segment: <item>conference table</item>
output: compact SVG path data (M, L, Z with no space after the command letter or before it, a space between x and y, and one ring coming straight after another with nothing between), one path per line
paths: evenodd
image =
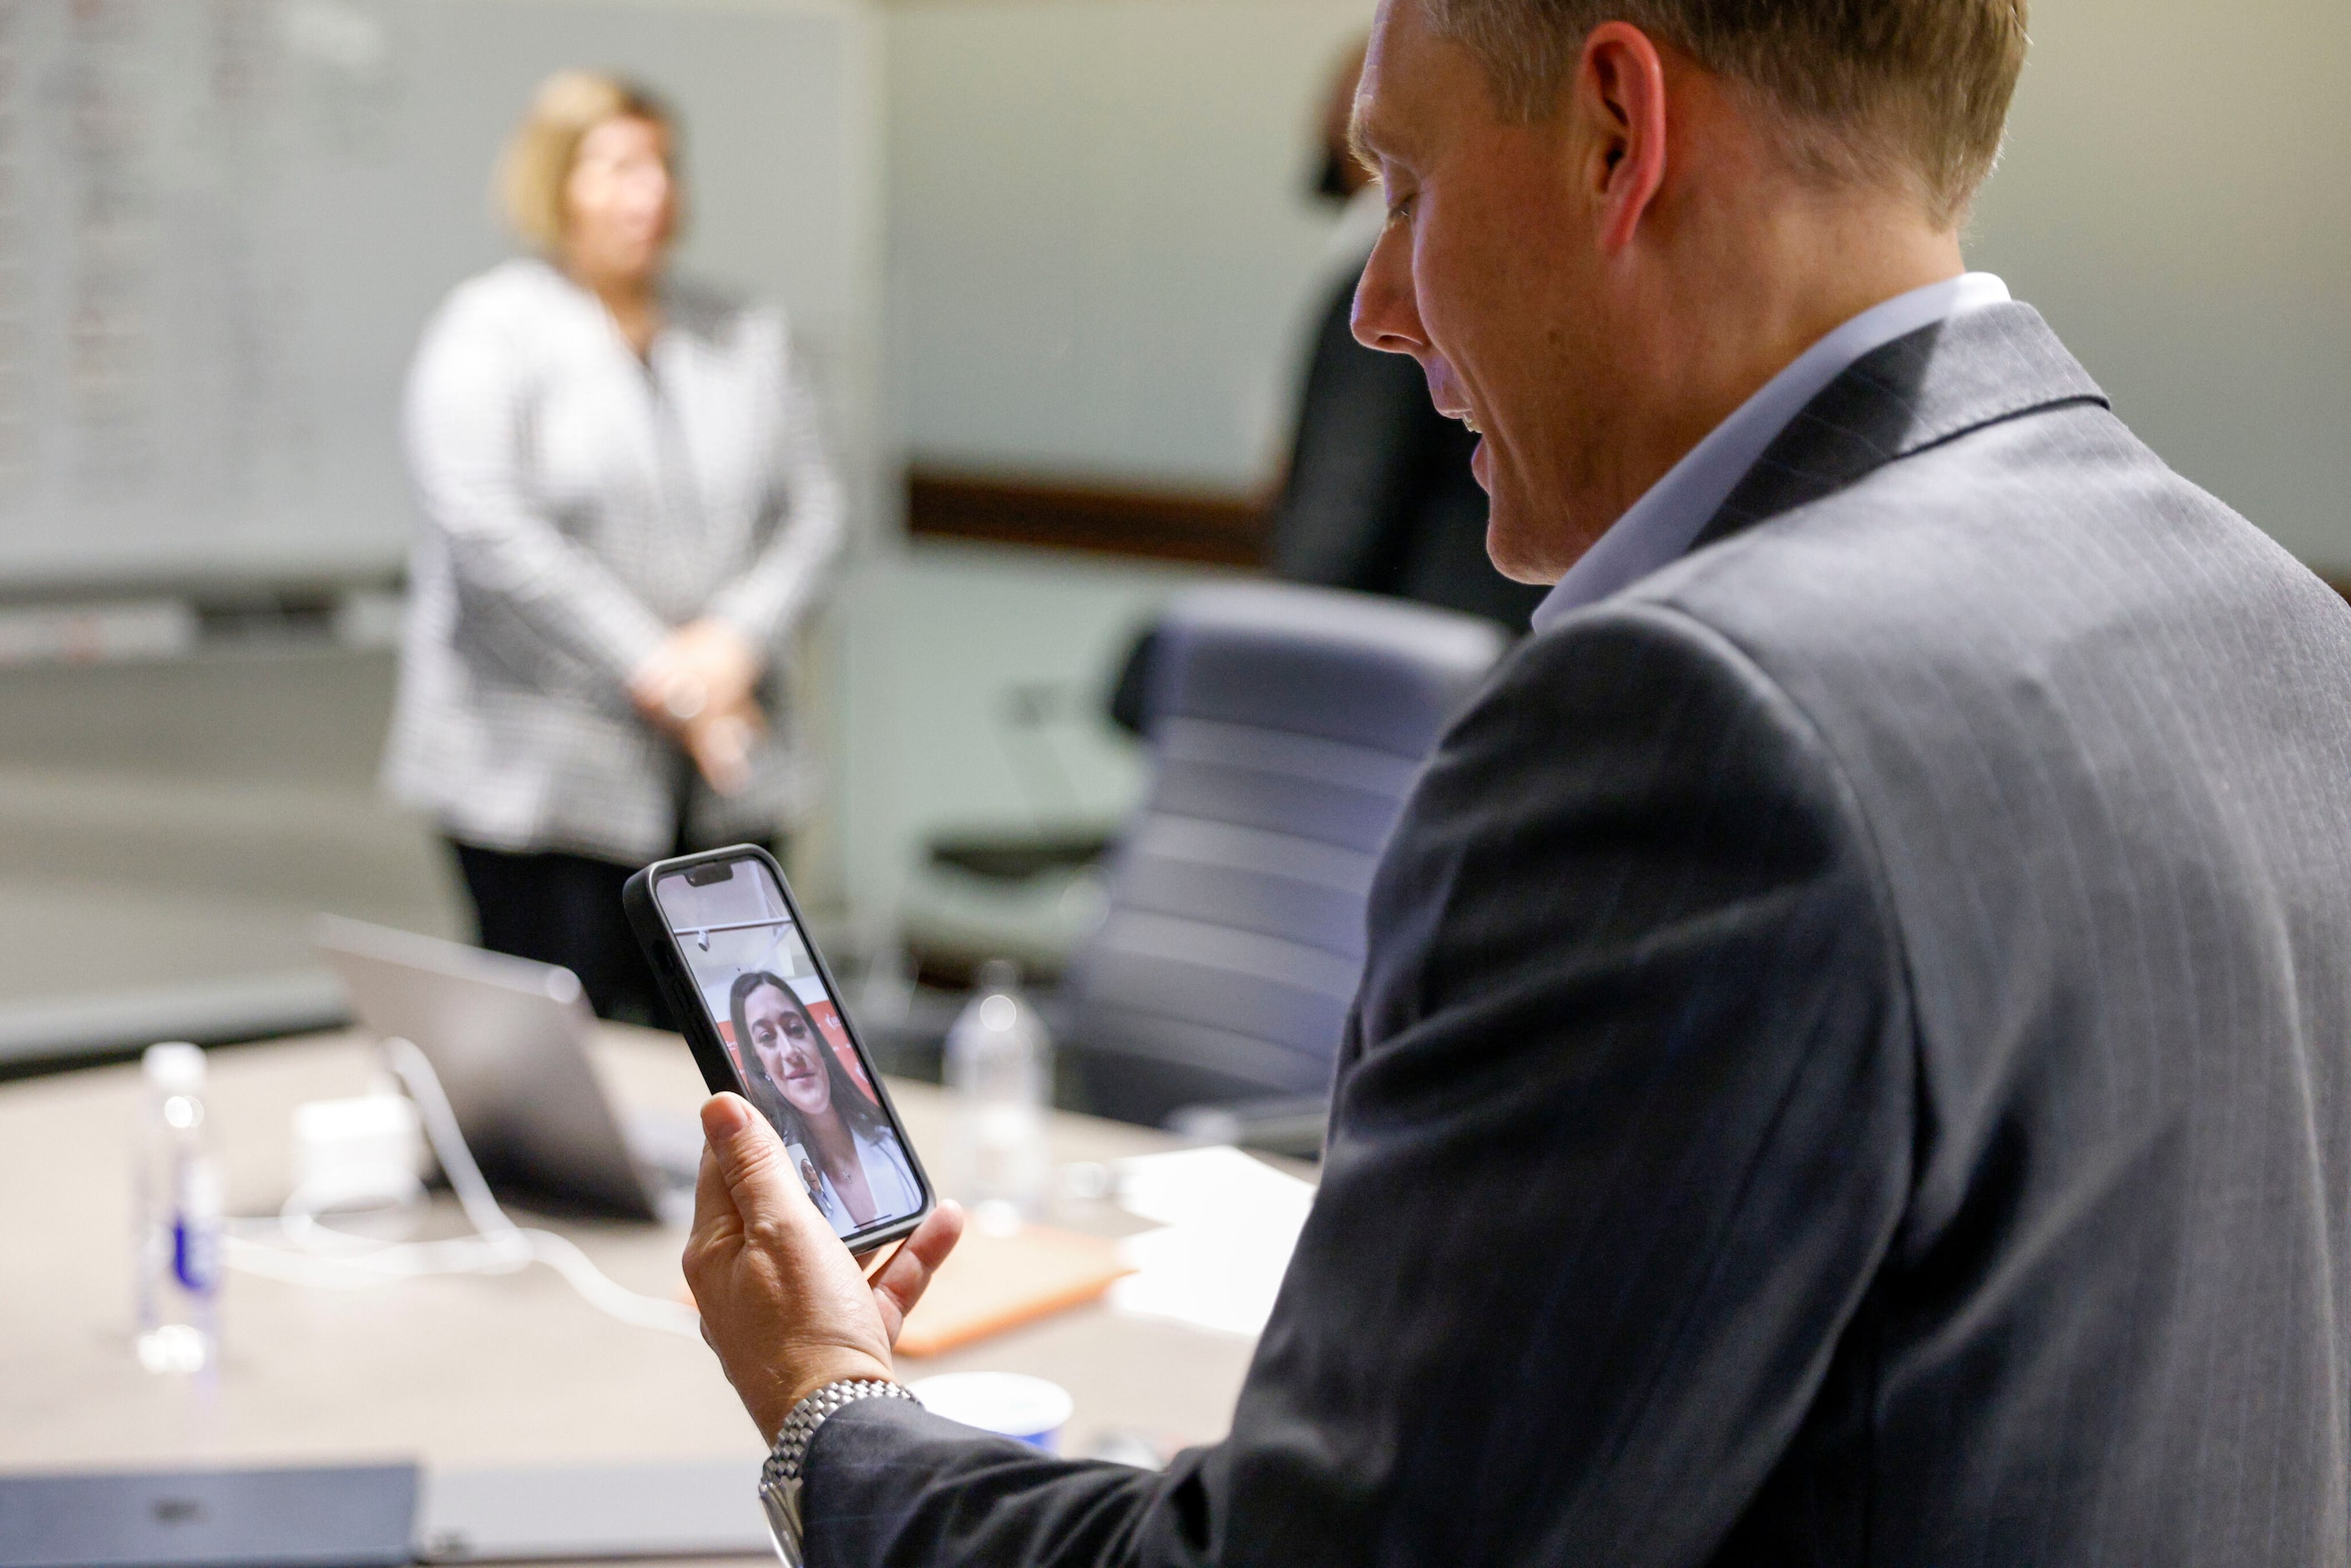
M131 1349L131 1148L141 1085L137 1066L121 1064L0 1085L0 1471L417 1459L430 1467L633 1464L758 1457L762 1445L706 1348L695 1340L625 1324L595 1311L550 1270L418 1279L361 1290L324 1289L234 1271L223 1287L219 1373L211 1380L152 1375L139 1367ZM1063 1385L1076 1401L1067 1447L1081 1453L1114 1431L1168 1448L1222 1436L1252 1347L1245 1337L1118 1314L1101 1303L1079 1306L938 1356L901 1362L902 1378L976 1368L1036 1374ZM377 1071L374 1049L356 1034L336 1034L214 1050L207 1102L232 1216L274 1214L292 1185L292 1113L298 1103L365 1092ZM676 1037L607 1025L593 1047L600 1076L623 1110L690 1115L705 1091ZM611 1278L642 1293L682 1297L681 1229L619 1222L517 1216L570 1236ZM1050 1128L1056 1164L1103 1162L1176 1146L1165 1134L1059 1113ZM947 1109L936 1086L893 1082L893 1092L918 1147L943 1147ZM1057 1195L1053 1223L1110 1237L1144 1228L1106 1199Z

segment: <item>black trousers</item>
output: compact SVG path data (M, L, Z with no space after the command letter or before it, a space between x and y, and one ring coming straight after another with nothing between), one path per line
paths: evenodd
M507 852L470 844L451 837L450 842L475 910L477 944L486 949L569 968L579 979L594 1012L605 1019L674 1030L678 1026L624 917L621 891L636 866L565 852ZM682 751L673 753L673 845L661 859L689 853L686 813L693 767Z
M505 852L452 840L452 845L476 912L478 945L490 950L567 967L578 977L594 1010L604 1018L668 1029L676 1027L622 913L622 888L635 867L569 852Z
M622 888L636 867L568 852L496 851L450 840L475 910L478 945L487 949L569 968L578 977L593 1009L602 1018L666 1029L678 1028L622 910ZM761 841L780 861L787 852L783 834Z

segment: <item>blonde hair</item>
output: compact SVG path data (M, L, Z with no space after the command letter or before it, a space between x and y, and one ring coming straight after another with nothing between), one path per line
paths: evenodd
M508 225L522 239L545 254L559 248L566 228L566 189L581 141L596 127L614 119L641 119L663 129L674 146L678 130L667 107L650 90L618 75L569 68L549 77L538 89L499 161L494 185L495 202Z
M2028 52L2027 0L1421 0L1434 31L1465 46L1479 59L1505 116L1526 122L1547 117L1593 29L1621 18L1688 52L1708 69L1745 86L1760 105L1777 112L1799 166L1825 179L1911 185L1937 222L1956 226L1998 161L2010 104Z

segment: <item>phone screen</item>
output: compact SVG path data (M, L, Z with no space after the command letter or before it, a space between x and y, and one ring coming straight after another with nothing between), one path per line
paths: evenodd
M693 978L699 1001L726 1050L745 1093L777 1130L810 1197L842 1238L919 1214L924 1197L912 1162L773 873L762 861L749 857L688 864L653 879L653 899Z

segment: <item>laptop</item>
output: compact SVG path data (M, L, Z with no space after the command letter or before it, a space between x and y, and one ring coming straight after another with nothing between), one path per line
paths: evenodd
M758 1500L758 1456L628 1465L419 1469L414 1464L255 1469L0 1475L0 1568L404 1568L408 1564L743 1557L772 1554L771 1537Z
M774 1557L772 1541L757 1490L760 1458L751 1458L630 1465L430 1469L425 1473L418 1504L420 1555L429 1563L677 1558Z
M674 1219L690 1211L701 1136L691 1117L646 1117L625 1124L615 1113L591 1065L588 1047L598 1023L575 975L563 968L340 917L321 915L313 925L314 947L342 981L360 1025L380 1039L402 1038L414 1044L434 1068L469 1149L495 1194L528 1207L645 1219Z
M393 1568L412 1562L420 1479L414 1464L276 1469L105 1472L0 1477L0 1568Z

